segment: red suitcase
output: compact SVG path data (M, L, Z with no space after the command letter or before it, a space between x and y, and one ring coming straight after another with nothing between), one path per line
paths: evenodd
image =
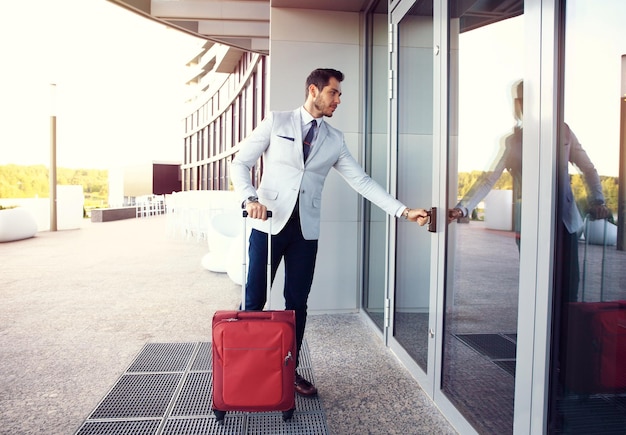
M582 294L582 302L572 302L568 304L567 321L568 328L567 332L568 342L566 349L565 384L572 392L582 394L618 393L626 390L626 301L603 301L604 274L606 239L606 221L605 224L605 239L602 252L602 267L600 279L600 302L585 302L585 290L587 270L587 242L586 240L583 267Z
M565 383L572 392L583 394L616 393L626 390L626 301L617 301L613 302L573 302L569 304L568 323L568 336L567 357Z
M295 314L294 310L274 311L216 311L212 324L213 380L213 410L217 421L222 424L226 411L260 412L269 411L282 411L283 420L288 421L295 411L295 354L296 350L295 327ZM246 261L245 244L245 221L247 215L244 211L244 239L242 304L245 304ZM268 243L268 292L267 299L269 304L270 299L271 243ZM271 222L271 212L267 213Z

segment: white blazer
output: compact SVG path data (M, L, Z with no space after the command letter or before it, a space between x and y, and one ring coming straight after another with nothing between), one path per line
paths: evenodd
M391 215L400 216L405 206L369 177L348 151L343 133L324 122L319 126L318 136L305 165L303 158L301 108L292 111L278 112L271 112L241 144L240 149L231 164L231 177L235 190L242 201L251 196L258 196L260 202L273 212L272 233L277 234L283 229L292 213L299 195L299 211L303 237L308 240L319 239L322 191L326 177L331 168L336 169L351 187ZM263 174L258 191L252 186L250 171L263 154ZM267 231L259 222L252 222L253 227L262 231Z
M570 180L568 169L568 162L574 164L583 174L587 189L590 204L594 202L604 203L605 199L603 193L601 181L596 169L591 160L574 133L566 123L563 124L563 148L560 153L560 166L559 170L560 176L559 182L560 196L560 208L562 215L562 220L569 233L573 234L581 230L584 223L574 197Z

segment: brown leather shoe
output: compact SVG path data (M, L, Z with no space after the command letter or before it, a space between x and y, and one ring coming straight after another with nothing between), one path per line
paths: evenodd
M316 387L311 383L305 379L300 375L296 373L295 382L295 391L299 394L306 397L311 397L316 396L318 392Z

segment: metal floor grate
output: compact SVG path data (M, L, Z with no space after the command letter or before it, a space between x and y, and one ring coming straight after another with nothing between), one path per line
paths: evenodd
M212 371L212 342L201 342L199 346L198 352L192 364L191 371Z
M158 374L125 374L93 412L89 419L130 418L164 417L165 413L182 375L178 373L160 373Z
M516 346L517 334L455 334L456 338L477 352L485 356L496 365L515 378L516 356Z
M475 350L491 359L516 359L516 344L507 337L499 334L457 334L456 337L467 345L471 347Z
M185 371L196 347L195 343L148 343L129 368L127 372L181 372Z
M223 425L217 424L212 411L212 348L210 342L195 343L147 343L129 367L77 431L75 435L198 435L202 434L245 435L249 434L268 435L328 435L325 414L319 398L303 398L296 395L296 411L291 421L283 422L281 412L269 413L228 412ZM304 340L301 352L299 373L315 383L308 346Z
M113 421L87 421L81 428L79 433L82 435L99 435L103 434L114 435L150 435L155 434L161 423L161 419L157 420Z
M616 434L623 435L626 424L626 408L623 406L626 400L626 395L594 395L592 396L574 396L563 399L557 403L557 408L564 416L565 427L559 428L554 433L583 434L595 434L599 435Z
M238 415L236 416L227 416L223 425L219 425L214 418L205 417L201 418L186 418L184 419L176 418L167 419L162 435L188 435L211 434L219 435L236 434L244 434L244 415Z
M199 372L197 373L189 373L186 378L172 410L171 416L204 416L212 414L211 406L212 400L212 372Z
M492 362L501 368L514 377L515 377L516 369L516 360L514 359L512 360L492 360Z
M262 435L319 435L328 433L325 422L325 418L320 418L320 413L296 413L288 423L283 422L280 414L273 413L271 414L251 414L248 418L248 429L247 433Z

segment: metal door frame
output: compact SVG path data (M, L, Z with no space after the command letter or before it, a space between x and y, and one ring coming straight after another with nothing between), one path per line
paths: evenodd
M419 382L421 387L430 397L434 398L437 373L440 369L436 367L438 338L436 333L437 329L437 311L439 272L440 240L444 240L441 233L434 233L433 237L438 241L433 243L430 255L431 273L430 277L429 324L430 336L428 354L428 371L424 372L398 342L394 339L393 334L395 298L395 261L397 226L393 219L389 226L388 241L389 257L386 296L386 311L389 317L385 325L384 338L386 345L393 351L403 364ZM390 73L389 106L389 180L393 195L397 189L398 116L397 98L398 46L398 25L417 0L397 0L393 5L394 9L389 12L390 32L390 52L389 69ZM439 106L440 56L435 49L433 70L434 80L433 86L434 100L433 105L435 127L433 131L433 173L433 198L439 199L439 188L440 170L435 169L441 167L441 139L438 126L439 120L437 115ZM437 36L440 26L440 20L437 14L437 0L434 0L435 9L433 18L434 40L437 41ZM443 222L440 215L437 223ZM430 206L426 204L419 204L423 207Z

